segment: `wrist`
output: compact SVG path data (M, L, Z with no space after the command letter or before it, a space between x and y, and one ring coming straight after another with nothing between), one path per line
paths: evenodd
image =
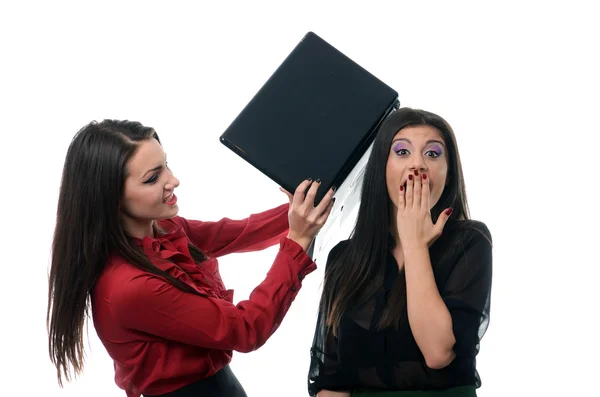
M287 238L295 242L302 247L304 251L307 251L313 239L305 236L299 236L292 232L288 232Z
M410 255L417 253L428 252L429 248L427 244L425 243L418 242L414 241L416 242L403 242L401 246L402 248L403 253L405 256Z

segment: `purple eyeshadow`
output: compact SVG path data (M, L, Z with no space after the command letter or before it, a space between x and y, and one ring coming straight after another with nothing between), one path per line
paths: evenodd
M429 149L434 151L439 155L441 155L443 153L443 149L439 146L438 145L434 145Z
M440 155L444 153L442 146L433 144L426 150L428 151L432 151L436 152L437 155ZM394 145L392 151L397 152L404 149L404 150L408 150L408 145L402 142L399 142Z
M393 151L396 152L397 152L402 149L406 149L406 146L402 143L398 143L393 147Z

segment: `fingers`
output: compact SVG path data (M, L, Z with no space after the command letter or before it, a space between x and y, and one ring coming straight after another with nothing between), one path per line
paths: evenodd
M306 215L312 215L312 218L315 219L320 216L326 211L331 200L335 192L333 188L328 191L321 201L318 206L315 207L315 198L321 183L320 178L313 182L311 178L302 182L297 188L293 197L294 208L303 209L300 211Z
M445 210L439 215L439 216L434 226L437 235L441 235L442 232L444 227L453 211L453 208L449 208Z
M314 208L314 200L319 187L320 187L321 183L320 179L315 180L317 181L312 182L312 183L305 197L304 204L308 205L310 209Z
M406 208L412 208L414 200L414 175L409 173L408 177L406 189L405 200L405 204Z
M294 202L299 205L303 204L305 199L305 193L310 184L314 184L313 183L311 179L307 179L300 183L296 189L293 198L293 202Z
M422 177L416 169L414 172L413 184L414 184L413 188L414 190L413 205L416 209L421 207L422 195Z
M399 193L397 203L397 208L399 211L403 210L406 206L406 191L403 185L402 184L399 188Z
M305 185L301 184L295 193L298 193L298 189L306 191L305 199L299 205L295 206L297 208L305 215L307 220L311 223L316 223L322 226L328 217L333 205L333 196L335 193L335 188L331 188L323 197L316 207L314 205L315 198L319 188L321 186L321 182L318 178L315 182L311 182L307 192ZM293 197L294 201L296 200L296 196Z
M319 225L323 226L326 222L328 218L331 213L334 206L335 199L331 199L327 201L328 204L324 213L319 217L317 221ZM325 200L325 199L320 203L320 204L326 201Z
M429 211L431 207L430 206L430 192L429 179L427 174L426 173L422 173L421 177L422 181L422 188L421 203L425 210Z
M319 204L316 208L316 212L319 216L324 212L326 211L330 203L335 192L335 191L332 187L322 199Z
M288 215L290 230L288 237L297 242L304 247L303 243L310 242L326 222L333 209L333 197L335 190L331 189L325 194L323 198L317 206L314 205L316 195L321 184L320 180L314 181L310 180L306 180L298 186L293 197L293 202Z
M404 208L423 208L430 211L430 200L429 179L426 173L421 173L417 170L415 170L409 174L406 183L406 188L404 194Z
M288 198L290 206L291 205L293 201L293 198L294 196L286 190L281 187L280 186L279 190L284 193Z

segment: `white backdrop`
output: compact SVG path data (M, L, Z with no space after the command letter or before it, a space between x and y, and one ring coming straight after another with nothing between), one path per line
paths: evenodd
M2 277L0 281L0 396L125 396L114 384L112 364L90 325L88 357L84 376L60 390L47 354L45 318L49 256L62 165L69 141L78 129L93 119L116 118L136 120L156 128L169 155L169 164L182 182L178 192L181 215L206 220L243 217L286 202L276 185L220 144L218 137L308 30L312 30L399 92L402 105L427 109L445 117L455 129L462 157L472 217L487 223L495 241L494 280L490 329L483 340L478 366L483 382L479 396L576 395L596 386L600 357L597 285L599 259L596 253L599 221L597 203L599 131L597 120L599 77L597 12L588 3L464 2L344 1L252 2L147 1L2 2L0 6L0 132L2 139ZM232 367L250 396L306 396L306 374L324 262L308 279L280 329L261 350L248 354L235 354ZM263 278L277 250L273 248L259 253L227 256L220 263L227 286L236 289L236 300L242 300Z

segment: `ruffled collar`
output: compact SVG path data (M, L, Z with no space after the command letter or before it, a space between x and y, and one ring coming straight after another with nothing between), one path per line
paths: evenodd
M209 258L199 265L194 262L188 247L189 240L182 226L175 224L172 220L160 221L161 233L154 236L146 236L142 238L132 238L133 242L141 248L145 255L147 255L155 266L168 273L175 278L188 285L202 295L225 299L231 302L233 297L233 290L226 291L218 273L218 266L216 258Z

